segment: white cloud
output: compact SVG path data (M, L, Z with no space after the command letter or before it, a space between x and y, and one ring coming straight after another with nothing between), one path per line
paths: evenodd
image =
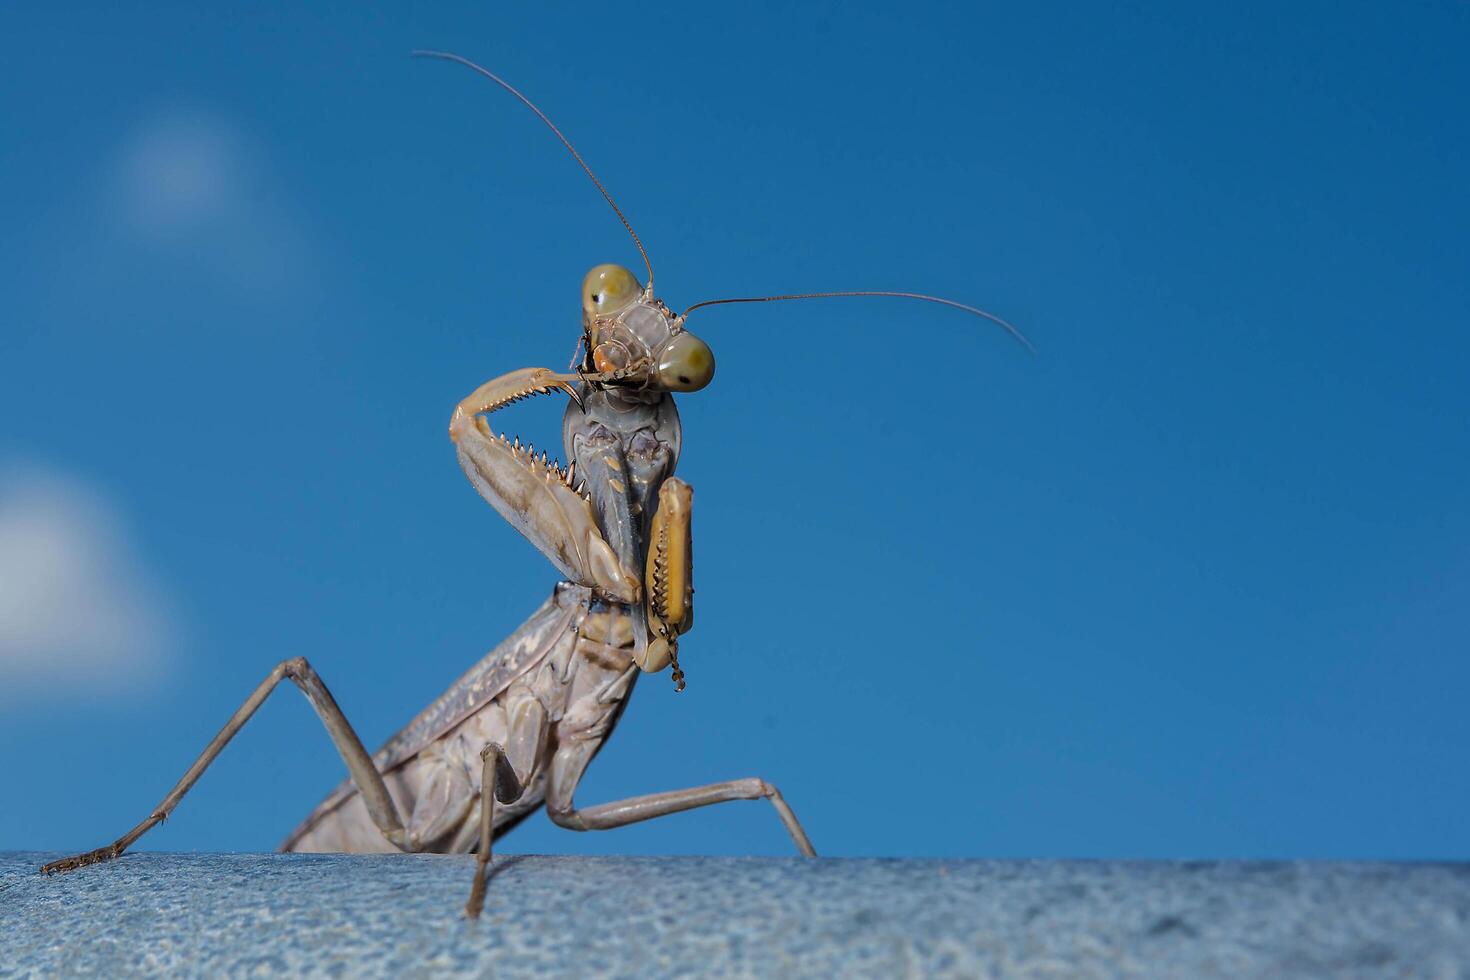
M134 131L121 150L117 163L122 207L137 231L160 238L221 219L235 206L242 179L239 141L235 134L218 121L199 116L170 115L151 120Z
M155 684L173 649L175 629L161 592L131 550L116 516L101 498L76 483L42 470L0 469L0 702L86 700L124 696Z
M211 114L176 109L157 113L137 125L114 154L110 184L113 209L126 236L146 249L200 266L231 285L254 290L275 290L304 283L310 251L303 228L273 177L265 157L238 128Z

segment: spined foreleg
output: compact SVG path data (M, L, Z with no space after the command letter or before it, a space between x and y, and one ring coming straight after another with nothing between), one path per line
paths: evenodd
M657 508L651 523L645 574L645 587L648 626L654 637L645 650L634 657L643 670L654 672L671 663L676 690L682 691L685 685L683 672L678 661L678 638L691 629L693 621L692 490L688 484L671 476L659 488Z
M623 602L637 602L641 591L638 573L624 568L600 531L587 497L577 489L578 480L572 467L563 468L534 453L530 447L494 434L484 416L522 399L557 390L574 396L571 378L540 368L529 368L509 373L482 385L456 407L448 430L458 449L460 464L479 493L573 582L600 590L604 595Z

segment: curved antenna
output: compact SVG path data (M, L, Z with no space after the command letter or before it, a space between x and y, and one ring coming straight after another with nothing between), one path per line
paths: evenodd
M457 54L431 50L413 50L411 56L440 59L460 63L495 82L533 111L564 145L604 197L631 236L641 255L648 271L648 289L651 293L653 286L653 271L649 257L639 237L624 214L603 185L568 139L548 117L545 113L523 94L491 71Z
M940 297L924 294L896 291L839 291L721 299L701 302L687 308L677 319L681 324L693 310L708 306L738 303L750 303L837 297L898 297L932 302L961 310L988 320L1002 327L1032 354L1036 355L1036 349L1019 329L1000 317L978 308Z

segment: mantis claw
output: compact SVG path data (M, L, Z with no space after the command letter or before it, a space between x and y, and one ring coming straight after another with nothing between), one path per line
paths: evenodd
M585 415L586 409L581 394L576 388L570 385L565 385L563 389L569 397L577 406L580 411Z

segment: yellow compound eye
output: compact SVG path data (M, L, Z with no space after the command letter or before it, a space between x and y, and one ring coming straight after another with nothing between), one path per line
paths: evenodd
M701 389L709 384L715 372L715 363L712 351L701 339L687 332L679 332L659 351L657 369L659 385L666 390L682 392L693 392Z
M635 275L626 268L616 264L602 264L594 267L586 276L582 288L583 313L592 318L602 318L619 312L640 298L643 290Z

